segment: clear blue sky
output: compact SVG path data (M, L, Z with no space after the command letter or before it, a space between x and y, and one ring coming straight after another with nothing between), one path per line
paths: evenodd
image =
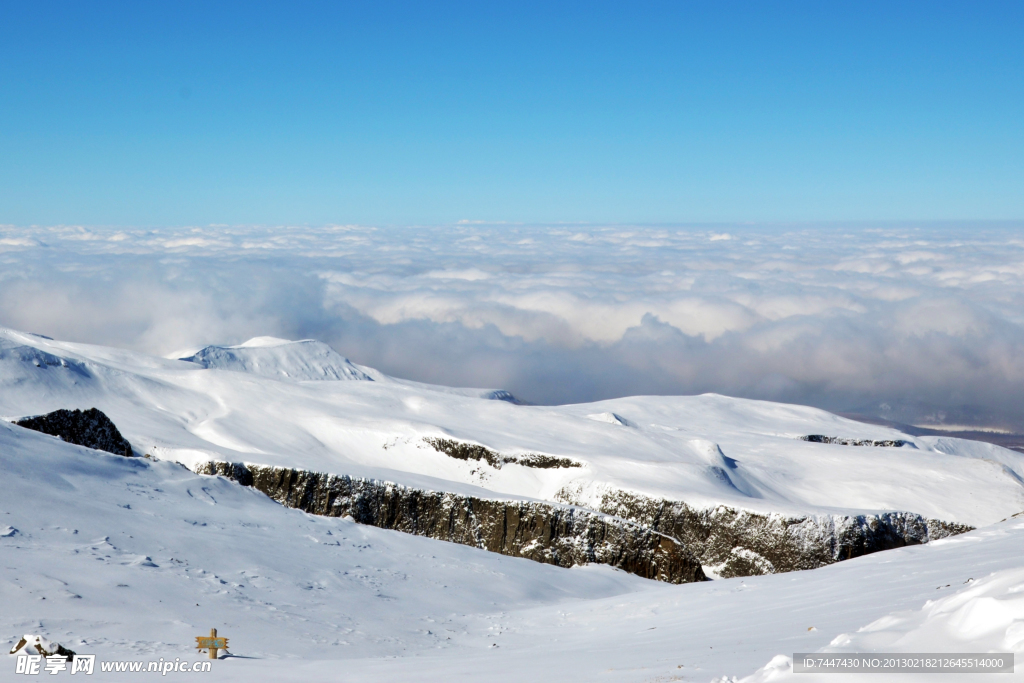
M476 220L626 222L1002 219L1024 219L1024 2L947 2L399 3L0 2L0 224L178 225L220 223L310 223L416 224Z

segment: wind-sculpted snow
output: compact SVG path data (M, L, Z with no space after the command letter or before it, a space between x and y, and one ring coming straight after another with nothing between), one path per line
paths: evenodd
M994 572L988 576L970 577L955 587L949 584L936 589L949 589L938 599L928 601L921 608L888 614L852 633L841 633L813 656L825 658L842 658L853 653L887 652L902 653L934 653L938 658L959 659L954 653L979 653L979 658L1006 662L1011 672L1020 672L1020 655L1024 650L1024 567ZM765 666L736 683L777 683L797 681L804 683L827 683L835 680L835 672L802 671L795 675L792 656L778 655ZM878 680L879 673L843 673L842 680L858 683ZM944 680L970 680L970 674L949 669L940 678ZM981 677L974 673L973 681Z
M8 338L0 337L0 362L9 361L3 365L9 370L23 371L31 367L44 370L51 369L67 371L78 375L82 378L89 378L89 372L82 362L52 354L35 347L19 343ZM4 379L11 381L16 379L8 374Z
M164 354L215 344L231 345L259 335L322 340L359 364L375 367L390 375L439 384L504 388L530 403L586 402L623 395L721 393L871 414L904 423L988 426L1022 430L1024 411L1024 246L1019 225L965 225L954 226L570 226L462 225L428 228L215 226L160 230L53 227L0 227L0 323L55 336Z

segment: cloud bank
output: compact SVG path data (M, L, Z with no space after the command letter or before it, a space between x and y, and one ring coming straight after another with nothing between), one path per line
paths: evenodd
M0 324L66 339L132 348L165 355L213 343L237 343L257 335L321 339L355 361L401 377L444 384L504 388L535 403L581 402L632 394L684 394L710 392L807 404L921 424L962 424L1022 430L1024 416L1024 226L752 227L531 227L467 223L441 228L380 229L356 226L247 228L221 226L168 230L104 230L75 227L0 227Z

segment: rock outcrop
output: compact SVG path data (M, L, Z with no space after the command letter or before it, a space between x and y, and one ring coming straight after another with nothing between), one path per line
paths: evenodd
M360 523L467 545L503 554L564 567L593 563L607 564L646 578L675 583L706 580L700 563L682 542L642 525L605 514L563 505L527 501L489 500L466 495L417 489L387 482L292 469L239 463L211 461L194 468L197 473L221 475L262 492L282 504L314 514L339 517L349 516Z
M66 658L73 658L77 656L75 652L67 648L40 635L26 634L14 646L10 651L9 655L23 654L34 655L40 655L44 657L59 656Z
M907 511L860 515L790 515L754 512L723 505L706 509L691 507L685 503L616 490L603 494L597 502L565 488L556 497L561 504L532 501L493 500L458 494L417 489L388 482L286 468L216 461L198 465L196 473L221 475L258 490L284 505L322 516L349 516L361 523L452 542L564 567L588 563L608 564L643 577L675 583L705 580L705 569L722 578L756 575L811 569L882 550L923 543L974 529L970 526L931 519ZM452 457L490 462L503 456L476 445L453 442L436 444L439 450L451 445Z
M913 446L913 443L903 440L866 440L820 435L809 435L800 437L801 440L814 443L832 444L854 446L885 447L896 447Z
M580 462L567 458L535 453L530 453L518 455L504 455L480 445L443 438L424 437L423 441L439 452L456 459L482 461L486 462L496 469L500 469L503 465L512 464L541 469L560 468L579 468L583 466Z
M595 507L599 511L630 520L679 540L696 556L707 570L721 577L746 576L816 568L839 561L887 549L919 544L972 530L971 526L930 519L911 512L890 512L873 515L809 515L796 517L773 513L763 514L722 505L708 509L693 508L682 502L653 498L622 491L613 491L604 495ZM564 489L558 498L572 504L577 497Z
M61 438L66 442L108 452L117 455L132 456L132 445L122 436L112 421L102 412L95 408L86 410L58 410L44 415L26 418L16 421L16 425Z

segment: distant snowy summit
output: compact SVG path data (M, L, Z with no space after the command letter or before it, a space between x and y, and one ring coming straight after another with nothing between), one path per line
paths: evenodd
M353 363L325 343L312 339L293 341L262 335L235 346L211 345L178 360L194 363L204 368L235 371L283 381L370 381L424 388L455 394L524 405L517 397L505 390L456 388L427 385L391 377L375 369Z
M275 379L296 381L323 380L333 381L342 380L375 381L367 370L353 363L326 344L312 339L293 341L265 336L253 338L237 346L207 346L191 356L179 359L199 364L204 367L243 372Z

